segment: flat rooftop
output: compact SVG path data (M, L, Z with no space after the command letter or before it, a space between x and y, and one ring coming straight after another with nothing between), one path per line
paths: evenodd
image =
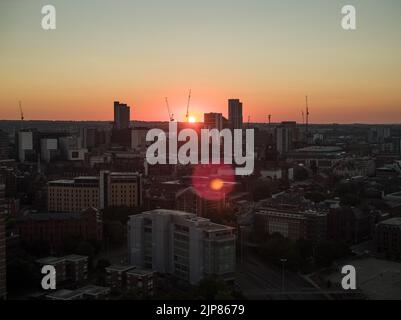
M58 258L60 257L45 257L47 258L43 258L36 260L37 263L47 265L51 265L63 262L65 261L64 257Z
M55 292L51 293L45 296L48 298L59 300L71 300L79 298L82 296L82 292L81 292L77 290L73 291L73 290L62 289Z
M385 220L379 223L381 225L386 225L397 226L401 226L401 218L390 218L392 219Z
M107 271L124 272L131 271L129 270L133 269L137 267L130 265L112 265L106 268Z
M64 257L65 260L70 261L77 261L86 260L89 258L86 256L79 255L73 254L69 255L68 255Z
M154 274L154 271L150 270L138 269L135 268L135 269L128 271L127 274L137 275L141 276Z

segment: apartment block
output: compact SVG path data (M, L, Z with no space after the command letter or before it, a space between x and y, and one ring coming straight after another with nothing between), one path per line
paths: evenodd
M142 205L142 182L141 175L136 173L126 173L102 171L98 177L78 177L72 180L64 180L50 181L48 184L48 210L52 212L80 212L88 208L93 208L102 209L106 207L116 207L120 206L133 207L137 207Z
M375 239L378 253L382 254L388 259L397 261L401 260L401 218L393 218L381 222L377 225L376 230L376 234Z
M75 255L69 255L64 257L66 264L66 276L67 278L75 283L79 283L84 281L87 280L88 276L88 258L87 256Z
M171 274L194 285L207 276L218 276L227 280L233 280L235 269L235 237L233 228L213 223L207 219L199 217L194 214L179 211L167 210L155 210L131 217L128 222L128 243L130 263L141 268L151 269L161 273Z

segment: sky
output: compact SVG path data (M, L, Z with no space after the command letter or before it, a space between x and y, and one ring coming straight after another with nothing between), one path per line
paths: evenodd
M204 112L220 112L227 117L227 98L240 98L244 106L244 119L250 118L252 122L266 122L270 113L274 122L288 120L302 121L301 111L305 104L305 94L310 97L311 123L401 123L401 0L392 0L156 0L0 0L0 119L19 119L18 101L22 101L25 120L113 120L113 101L118 100L131 105L131 118L135 120L169 120L164 97L168 97L176 120L184 120L188 90L192 89L190 114L202 121ZM348 4L356 6L357 31L346 31L341 28L341 7ZM42 6L52 4L56 9L57 30L46 31L41 28Z

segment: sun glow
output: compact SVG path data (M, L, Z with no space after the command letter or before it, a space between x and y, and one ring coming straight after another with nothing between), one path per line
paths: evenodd
M196 123L196 117L194 116L189 116L188 121L190 123Z

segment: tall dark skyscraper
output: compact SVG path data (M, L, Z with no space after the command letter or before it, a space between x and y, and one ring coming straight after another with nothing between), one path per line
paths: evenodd
M242 129L243 123L243 113L242 102L238 99L229 99L228 102L228 114L230 125L232 129Z
M9 158L9 138L7 133L1 130L0 131L0 160Z
M130 107L126 104L122 104L118 101L114 101L114 129L120 130L121 129L125 129L129 128L130 124Z

